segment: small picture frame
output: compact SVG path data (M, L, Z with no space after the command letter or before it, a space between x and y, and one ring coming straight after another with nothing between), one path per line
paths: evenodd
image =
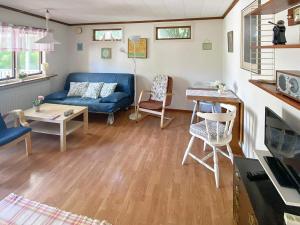
M112 49L110 48L101 48L101 58L104 59L111 59L112 57Z
M79 43L77 43L77 51L83 51L83 43L81 42Z
M203 42L202 45L202 49L205 50L212 50L212 42L206 41L208 42Z
M234 43L233 39L233 35L234 35L233 31L231 31L227 33L227 38L228 48L228 52L232 53L233 51L234 53L234 48L233 43Z

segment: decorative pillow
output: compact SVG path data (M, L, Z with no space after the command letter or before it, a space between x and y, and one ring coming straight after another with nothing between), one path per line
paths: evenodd
M82 97L86 91L88 87L89 83L87 82L70 82L70 89L67 96L69 97L72 96L78 96Z
M91 98L95 99L99 98L100 93L103 85L105 83L101 82L99 83L89 83L88 87L86 91L83 95L82 97L85 98Z
M103 87L102 88L100 93L100 97L103 98L108 96L112 94L115 90L117 86L117 83L104 83Z
M164 75L159 75L154 78L153 83L151 90L151 95L150 99L156 101L163 101L166 93L167 91L168 80L168 76Z
M99 102L102 103L116 103L125 98L127 98L130 96L127 93L123 92L115 92L110 95L106 97L102 98L101 98Z

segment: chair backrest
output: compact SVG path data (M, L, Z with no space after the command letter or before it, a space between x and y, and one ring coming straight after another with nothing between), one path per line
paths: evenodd
M152 85L150 98L151 100L158 101L162 102L167 94L166 105L167 106L171 104L172 98L173 82L173 81L172 77L164 75L159 75L155 77L153 81L153 85Z
M216 141L219 142L231 136L234 122L236 115L236 107L232 105L225 104L221 104L221 108L225 110L227 112L221 113L203 113L199 112L196 114L200 117L205 119L206 129L206 131L208 135L209 142L212 138L210 134L209 130L216 129ZM217 123L215 128L209 127L210 126L208 121L212 121ZM224 130L220 128L220 124L224 125Z
M0 112L0 131L6 129L7 129L6 123L5 122Z

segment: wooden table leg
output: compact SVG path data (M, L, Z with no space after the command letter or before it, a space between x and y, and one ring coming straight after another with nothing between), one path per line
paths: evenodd
M66 122L64 121L63 120L60 124L60 150L61 152L65 152L66 150Z
M88 132L88 110L85 110L84 114L83 115L83 121L84 125L83 123L84 130L84 133L87 134Z

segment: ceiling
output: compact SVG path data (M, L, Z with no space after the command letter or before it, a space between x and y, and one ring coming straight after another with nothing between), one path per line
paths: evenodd
M52 19L58 20L70 24L84 23L109 22L155 20L163 20L189 18L216 17L221 17L230 6L234 0L21 0L0 0L0 5L3 5L25 11L31 13L43 16L46 8L50 9L52 15Z

